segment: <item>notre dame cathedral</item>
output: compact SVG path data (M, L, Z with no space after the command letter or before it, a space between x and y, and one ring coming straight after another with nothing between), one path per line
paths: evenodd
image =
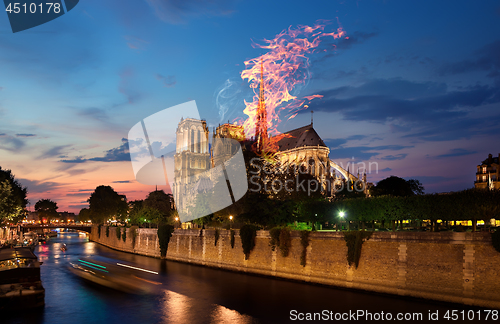
M290 131L281 135L276 143L267 135L267 121L263 87L263 83L261 81L259 100L257 111L255 137L246 140L243 126L228 123L219 126L212 131L212 142L209 141L209 130L205 121L191 118L182 118L176 131L176 152L174 156L175 177L173 189L174 197L178 210L187 210L194 202L194 198L200 192L211 189L213 185L209 170L216 167L229 159L239 149L253 149L259 156L268 148L270 141L274 143L274 155L282 166L293 165L303 167L323 185L327 183L331 184L325 194L332 196L335 185L343 181L361 182L366 195L367 191L366 173L360 178L359 172L356 176L345 170L329 158L330 151L313 127L312 118L310 124ZM233 142L217 140L227 138L238 140ZM242 146L232 144L240 142Z

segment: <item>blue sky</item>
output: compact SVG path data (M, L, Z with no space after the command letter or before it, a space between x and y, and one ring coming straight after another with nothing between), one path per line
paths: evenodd
M250 91L240 77L244 61L264 54L265 50L252 47L252 43L271 38L289 26L312 25L319 19L331 20L328 31L337 29L337 18L349 38L336 41L336 49L320 55L311 54L310 79L299 95L323 94L324 98L314 100L308 109L279 127L282 132L310 123L310 109L314 110L315 128L331 149L330 158L345 165L351 161L377 162L379 171L368 176L369 181L375 182L391 175L422 180L427 192L455 191L473 186L475 167L491 153L496 156L500 151L497 139L500 129L500 3L493 1L420 1L416 2L396 1L172 1L161 0L107 1L82 0L71 12L43 25L13 35L6 14L0 14L0 167L9 169L27 186L32 206L39 198L49 198L58 202L61 210L78 211L95 187L102 184L110 185L131 199L141 199L154 188L136 183L128 157L126 138L130 128L142 119L163 109L195 99L202 116L213 126L242 115L244 95ZM216 98L228 79L243 92L229 100L230 108L221 121Z

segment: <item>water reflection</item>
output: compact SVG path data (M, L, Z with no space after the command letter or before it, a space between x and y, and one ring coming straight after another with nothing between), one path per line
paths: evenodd
M165 290L164 311L164 319L171 323L189 323L193 321L192 314L190 311L191 305L189 297L171 291Z
M64 233L35 248L35 252L43 263L41 270L42 281L46 291L46 306L40 313L30 312L15 314L14 318L5 318L0 313L0 323L48 323L52 324L81 323L118 323L122 324L155 323L280 323L289 322L289 313L292 308L303 312L316 312L328 309L340 312L344 312L361 307L371 312L421 312L425 314L439 310L440 315L451 309L464 309L459 305L447 306L437 306L429 302L369 294L297 283L224 271L119 252L99 245L76 233ZM68 268L69 263L84 259L89 257L111 263L118 267L117 263L129 266L124 269L145 280L159 288L154 294L139 295L127 294L98 285L89 283L72 274ZM68 249L65 253L59 249L63 243L68 244ZM147 272L129 267L141 268L152 272Z
M211 315L212 323L216 323L229 324L231 323L240 324L252 323L252 317L245 315L243 315L234 310L232 310L220 305L217 305L217 308L213 311Z
M201 322L206 323L239 324L243 324L255 322L250 316L240 314L240 313L220 305L213 304L206 301L201 301L166 289L163 304L163 310L164 314L163 319L165 322L177 324L178 323L197 323Z

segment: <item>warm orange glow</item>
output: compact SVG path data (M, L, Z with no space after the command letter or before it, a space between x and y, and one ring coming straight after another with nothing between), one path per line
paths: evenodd
M254 47L270 50L261 56L245 61L246 70L242 71L241 75L242 79L247 80L254 92L253 101L245 103L246 107L243 112L249 117L244 121L238 120L238 124L243 125L246 136L255 136L256 127L263 114L259 112L259 107L262 107L262 96L265 103L265 110L267 133L272 136L269 140L264 142L263 155L272 154L278 150L277 142L285 136L277 131L277 127L280 121L280 113L284 112L288 119L295 117L300 110L308 108L304 104L316 98L321 98L323 95L313 95L299 98L292 93L304 85L309 77L309 58L305 55L318 51L318 47L323 38L330 37L337 39L345 36L345 32L339 27L336 32L326 33L324 31L326 24L318 23L313 26L299 26L295 29L289 28L283 31L273 39L264 41L266 45L253 44Z

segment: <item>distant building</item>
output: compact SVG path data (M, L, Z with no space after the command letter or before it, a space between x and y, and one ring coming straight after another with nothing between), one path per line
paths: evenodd
M25 220L29 223L38 223L39 221L39 217L38 212L30 211L28 211L27 214L27 216Z
M68 222L75 222L77 219L77 215L76 217L75 213L65 211L63 212L58 212L58 213L60 217L61 221Z
M497 157L493 157L492 154L489 154L487 159L483 161L481 165L477 165L476 179L475 183L475 188L490 189L500 189L500 183L499 179L500 173L500 152Z

